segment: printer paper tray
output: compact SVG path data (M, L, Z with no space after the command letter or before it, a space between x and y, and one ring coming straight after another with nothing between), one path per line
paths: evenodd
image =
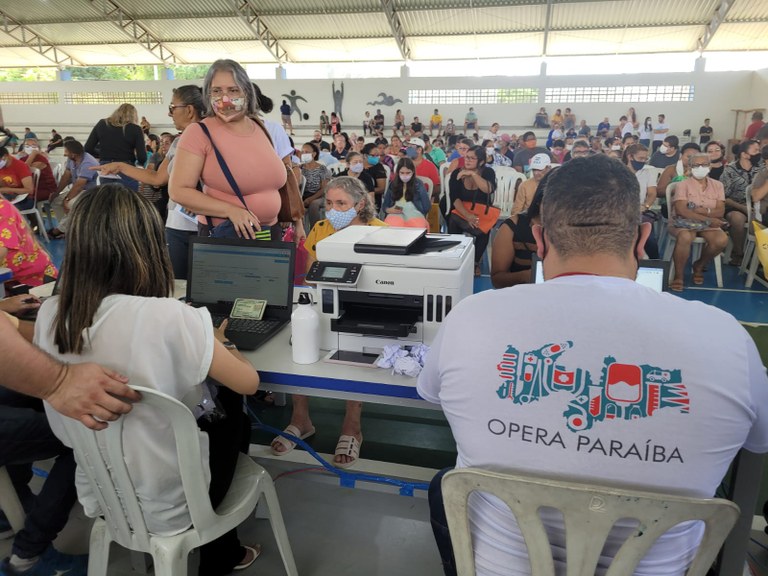
M415 322L385 322L366 320L347 319L343 317L341 319L331 319L331 330L337 332L388 337L406 337L417 332Z

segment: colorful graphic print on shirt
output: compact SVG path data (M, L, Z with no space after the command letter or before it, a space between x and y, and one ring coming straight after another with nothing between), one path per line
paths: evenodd
M689 413L689 397L679 369L668 369L646 364L637 365L619 363L611 355L605 358L599 382L594 385L591 373L580 368L571 369L556 362L562 354L573 347L573 341L557 344L548 344L538 349L520 354L517 348L509 344L496 368L503 382L496 392L500 399L510 399L516 404L524 405L534 402L551 394L568 393L574 396L563 415L568 428L573 432L589 430L598 422L616 419L630 420L650 417L661 408L674 408L685 414Z

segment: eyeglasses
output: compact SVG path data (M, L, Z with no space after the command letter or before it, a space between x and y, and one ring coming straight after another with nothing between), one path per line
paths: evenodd
M181 104L177 105L169 105L168 108L169 114L173 114L173 113L176 108L180 108L188 106L188 104Z
M692 168L699 167L709 167L710 165L710 163L696 163L691 165Z
M465 158L465 160L477 160L479 159L475 156L466 155Z
M228 97L238 97L243 94L242 90L238 87L229 87L225 89L219 88L214 88L210 90L210 95L217 98L223 96L225 92Z

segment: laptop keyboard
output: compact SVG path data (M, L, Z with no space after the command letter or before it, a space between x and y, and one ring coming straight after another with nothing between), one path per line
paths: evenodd
M239 319L230 319L227 329L230 331L239 332L244 332L258 334L265 334L269 332L279 325L281 323L276 320L261 320Z

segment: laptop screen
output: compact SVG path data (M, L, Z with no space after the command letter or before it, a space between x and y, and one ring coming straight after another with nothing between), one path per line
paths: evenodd
M292 288L294 269L295 247L292 243L280 242L258 242L233 239L193 238L190 244L190 260L187 299L195 304L212 304L222 302L233 302L238 298L250 298L267 300L268 306L291 309Z
M666 291L668 287L667 282L669 271L669 263L664 261L656 260L640 260L636 280L637 283L650 288L658 292ZM544 278L542 262L535 254L532 261L532 273L536 283L544 283Z

